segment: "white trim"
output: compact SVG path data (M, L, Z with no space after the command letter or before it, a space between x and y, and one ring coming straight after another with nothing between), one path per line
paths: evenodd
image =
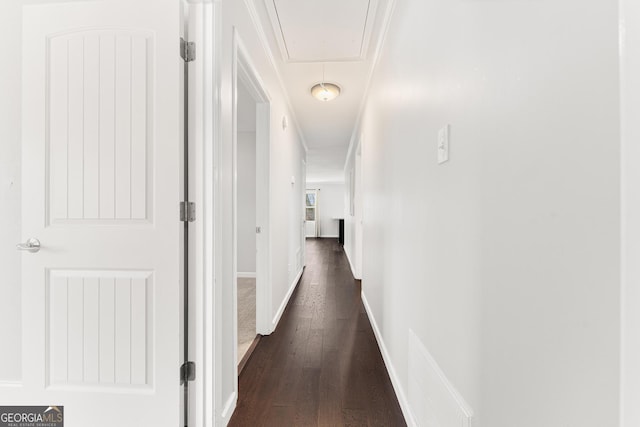
M270 334L269 315L271 308L271 253L270 230L270 188L271 116L271 98L240 36L238 29L234 25L232 43L232 200L231 226L232 230L232 302L232 327L233 343L237 343L238 336L237 313L237 181L237 103L238 82L242 82L256 103L256 222L262 229L256 241L257 248L256 271L256 331L260 334ZM238 366L234 363L232 368L234 381L234 392L238 396ZM233 344L233 360L238 360L237 345Z
M406 422L409 427L418 427L414 417L410 409L409 403L396 372L387 349L380 330L368 302L364 291L361 291L361 298L378 344L386 367Z
M233 95L232 134L233 216L233 243L234 299L236 298L237 268L237 227L236 223L237 201L237 87L238 81L242 81L256 103L256 224L261 227L261 231L256 240L257 249L256 270L256 332L265 336L271 332L271 311L272 291L270 221L271 181L270 174L271 132L271 98L256 68L253 63L236 27L233 27L232 74ZM233 313L238 313L235 305Z
M419 357L418 364L423 366L417 367L423 374L425 370L432 372L437 380L431 376L426 377L431 380L429 386L437 388L447 395L451 406L455 408L455 415L453 415L460 423L461 427L471 427L471 424L474 412L462 396L450 381L435 359L428 350L413 330L409 329L409 337L410 367L412 358ZM443 404L441 407L435 407L431 408L435 413L435 418L442 419L450 419L443 416L448 413L450 417L452 409ZM424 396L424 390L420 390L419 394L420 402L413 401L414 405L423 404L428 404L429 400L434 401L432 396ZM411 385L412 377L409 380L409 399L412 399L411 392ZM421 377L420 373L416 373L416 379ZM414 353L416 350L419 354L419 356ZM428 367L424 366L425 362Z
M235 410L237 403L237 394L234 390L231 394L225 403L224 407L221 414L221 421L223 426L227 426Z
M304 149L305 153L308 151L308 145L300 127L295 112L293 108L280 71L278 67L269 44L264 28L252 0L244 0L245 5L247 8L258 37L269 60L270 64L275 72L278 82L280 86L282 95L284 98L288 111L292 118L301 143Z
M213 401L211 411L204 414L206 426L211 427L217 425L222 412L222 341L222 313L223 304L222 297L223 269L220 262L223 256L222 222L222 204L223 184L220 172L223 166L221 159L222 133L222 98L221 94L222 76L222 43L223 39L222 22L222 0L214 0L211 19L207 29L211 34L212 42L205 54L208 58L203 58L203 65L210 70L206 75L206 86L204 112L205 127L204 152L209 154L205 156L204 192L206 205L202 207L209 213L202 217L206 243L204 257L206 265L205 276L205 283L212 287L211 296L204 295L211 310L206 312L207 324L211 324L211 329L202 331L206 334L205 340L213 342L205 351L211 350L211 354L205 354L207 363L204 368L210 371L202 373L208 377L205 392L210 394L202 396L207 406L211 405L208 401ZM211 149L206 142L212 140Z
M261 227L261 232L256 235L256 247L258 251L256 255L256 272L257 282L256 295L259 306L256 306L256 331L260 334L266 334L270 332L270 319L272 311L272 265L271 214L271 196L272 192L271 167L271 103L258 103L256 110L256 211L256 224Z
M367 53L369 46L374 26L378 4L378 0L369 0L368 10L365 19L365 23L359 54L354 56L337 57L317 59L292 59L289 54L282 32L282 28L275 4L273 0L264 0L265 7L271 23L275 40L281 54L281 58L284 63L320 63L337 62L360 61L366 60Z
M347 246L344 246L344 252L348 261L351 271L353 277L356 279L360 280L361 278L362 277L357 277L354 265L349 254L349 251L347 251Z
M298 273L296 277L292 283L277 312L273 319L272 324L272 331L275 331L283 313L287 306L292 294L296 288L300 280L304 270L303 266Z
M322 235L318 237L321 238L332 238L336 239L339 238L339 235Z
M190 83L195 138L194 145L196 151L194 196L197 208L197 217L203 219L195 222L196 248L194 255L195 269L194 277L196 308L195 332L195 360L198 371L195 382L196 425L200 427L213 427L219 425L222 403L221 373L222 361L220 340L221 335L222 291L222 270L219 264L223 251L219 232L222 228L221 204L222 184L220 179L221 107L220 87L221 75L221 53L222 27L221 0L186 0L190 3L189 10L194 28L189 28L188 40L196 43L197 59L190 68L190 74L194 76Z
M256 278L256 272L237 272L237 278Z
M395 8L396 0L389 0L385 9L381 27L382 28L373 56L372 65L366 78L366 82L364 94L362 98L357 117L350 140L343 170L345 174L354 150L356 148L354 145L358 139L359 129L371 86L374 73L379 61L381 52L389 29L392 15Z
M219 97L216 89L220 73L219 49L215 48L220 40L221 0L186 0L188 20L185 24L185 37L196 44L198 60L189 67L190 135L194 150L190 177L193 181L192 190L197 208L196 216L203 219L194 223L194 245L193 258L194 266L192 287L195 301L195 317L192 329L195 343L195 351L191 357L199 370L194 383L195 395L191 402L195 407L195 425L202 427L215 427L218 413L220 385L216 383L220 358L215 352L220 348L215 339L220 335L215 328L219 325L214 316L219 315L220 300L215 294L220 292L214 285L216 271L214 263L217 256L214 238L214 228L220 217L213 198L217 198L219 181L214 171L218 166L219 157L215 151L219 149Z
M275 6L272 0L264 0L265 6L266 11L273 28L273 33L276 40L276 45L278 46L281 56L282 60L286 62L289 61L289 57L288 53L286 49L286 44L284 40L278 16L276 11Z

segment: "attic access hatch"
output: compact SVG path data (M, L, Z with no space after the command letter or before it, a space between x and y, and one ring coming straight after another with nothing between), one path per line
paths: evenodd
M364 60L367 53L374 21L377 0L333 0L311 1L289 0L264 0L284 62L318 62L357 61Z

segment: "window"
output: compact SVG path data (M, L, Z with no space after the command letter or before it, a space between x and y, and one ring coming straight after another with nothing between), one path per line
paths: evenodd
M307 190L306 195L306 210L305 217L306 221L316 221L316 190Z
M306 220L309 221L315 221L315 208L311 208L307 207L306 210Z
M307 192L306 197L306 206L309 207L315 207L316 203L316 196L315 192Z

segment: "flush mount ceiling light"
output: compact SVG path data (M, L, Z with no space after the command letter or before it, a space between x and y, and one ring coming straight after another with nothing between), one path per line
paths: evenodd
M337 84L328 82L325 81L325 74L324 70L325 68L323 63L323 74L321 83L315 84L311 89L311 95L319 100L324 102L332 100L339 96L341 92L341 88Z
M329 101L334 99L339 96L341 91L340 87L336 84L327 82L323 82L315 85L311 88L311 94L316 98L321 101Z

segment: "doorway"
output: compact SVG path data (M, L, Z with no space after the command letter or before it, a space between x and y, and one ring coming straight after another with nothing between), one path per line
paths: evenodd
M256 327L256 256L257 252L256 239L257 234L256 201L256 112L257 102L250 94L243 81L239 80L237 86L237 131L236 135L237 145L236 169L237 203L236 217L237 237L236 257L237 289L237 361L240 372L255 343L258 339Z
M233 264L233 331L235 347L236 374L235 390L237 395L237 375L248 359L260 336L271 334L270 303L270 223L269 218L270 182L270 101L259 76L255 70L238 35L234 31L233 110L233 246L234 253Z

